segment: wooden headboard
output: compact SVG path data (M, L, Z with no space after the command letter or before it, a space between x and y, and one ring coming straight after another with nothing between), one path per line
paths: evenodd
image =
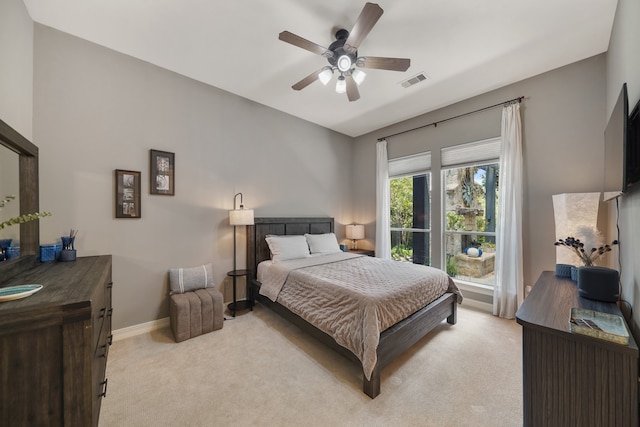
M262 261L270 259L270 252L264 237L268 235L291 235L318 234L334 232L334 218L326 217L315 217L287 218L278 217L274 218L254 218L255 224L247 227L247 270L249 270L249 278L254 279L256 278L257 265Z

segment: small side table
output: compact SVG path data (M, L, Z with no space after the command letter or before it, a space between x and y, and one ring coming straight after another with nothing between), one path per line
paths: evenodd
M228 304L228 307L233 317L235 317L237 311L245 310L248 309L252 311L251 299L249 294L250 290L248 280L246 286L246 300L241 301L237 301L236 294L236 287L237 277L248 276L249 272L245 269L241 270L232 270L227 273L228 276L232 277L233 281L233 302Z
M359 249L349 249L349 253L364 255L374 257L375 255L375 250Z

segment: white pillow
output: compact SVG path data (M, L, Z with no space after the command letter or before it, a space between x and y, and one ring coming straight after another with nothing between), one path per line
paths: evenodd
M310 257L309 249L306 238L302 235L288 236L278 236L270 235L265 238L272 255L272 261L275 262L301 258Z
M304 236L307 242L310 249L311 254L320 254L341 252L337 239L334 233L327 233L323 234L305 234Z

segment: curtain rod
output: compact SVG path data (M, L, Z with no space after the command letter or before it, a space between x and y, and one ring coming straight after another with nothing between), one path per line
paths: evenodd
M482 108L455 116L424 125L414 128L406 130L393 134L383 137L377 139L377 141L381 141L391 137L397 136L406 133L421 129L430 126L437 127L438 124L455 119L459 118L479 112L501 106L505 106L511 103L516 102L520 103L525 96L521 96L516 98L498 103L487 107Z

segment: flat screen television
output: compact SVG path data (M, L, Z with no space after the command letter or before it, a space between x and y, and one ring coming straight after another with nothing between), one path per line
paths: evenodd
M622 195L627 189L627 153L628 127L629 118L628 109L627 85L624 83L607 124L604 134L604 199L605 201L614 199Z
M627 135L626 158L625 162L626 168L626 182L628 187L637 183L640 182L640 101L639 99L629 116L627 130Z

